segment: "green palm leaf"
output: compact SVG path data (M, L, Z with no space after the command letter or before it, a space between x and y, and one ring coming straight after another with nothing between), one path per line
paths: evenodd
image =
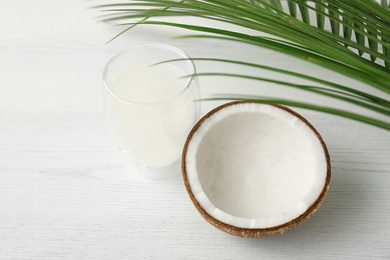
M261 101L292 105L343 116L390 130L390 103L389 99L390 89L390 43L390 20L389 1L383 1L379 4L370 0L311 0L288 0L286 9L279 0L184 0L180 1L166 0L134 0L130 2L97 6L110 14L102 18L107 21L116 21L128 29L141 24L168 26L183 28L199 33L182 37L210 38L235 41L271 49L314 63L328 69L336 71L366 84L367 91L358 91L352 88L321 80L305 75L257 64L251 64L238 61L207 59L211 62L225 62L271 70L298 78L312 81L314 85L303 85L247 75L224 74L220 72L212 72L201 75L233 76L253 80L267 81L328 97L357 105L386 117L382 120L372 117L361 116L347 111L300 102L275 98L263 98ZM249 35L236 30L227 30L195 24L184 24L171 21L159 21L158 17L176 17L178 16L189 16L226 23L267 34L271 36ZM373 88L383 93L379 97L371 94ZM250 97L246 99L260 101L257 97ZM330 30L325 29L327 21L330 25ZM314 14L314 21L310 19L310 14Z

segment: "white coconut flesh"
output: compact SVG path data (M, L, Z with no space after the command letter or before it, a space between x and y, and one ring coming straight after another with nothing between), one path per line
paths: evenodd
M221 222L240 228L252 228L257 229L275 227L286 223L300 216L315 202L323 190L327 175L327 165L324 149L317 135L308 125L295 115L281 108L265 104L253 103L239 103L224 108L211 115L197 128L188 144L185 160L189 185L194 196L201 207L212 217Z

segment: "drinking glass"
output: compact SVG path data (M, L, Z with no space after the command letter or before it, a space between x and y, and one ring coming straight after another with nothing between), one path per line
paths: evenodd
M160 44L138 46L118 54L111 59L106 66L103 73L104 91L103 97L106 120L110 130L119 148L125 156L130 164L136 166L139 172L145 176L158 179L180 173L180 160L183 146L188 133L199 118L200 110L200 104L196 100L200 98L199 86L195 74L196 70L193 62L186 53L174 47Z

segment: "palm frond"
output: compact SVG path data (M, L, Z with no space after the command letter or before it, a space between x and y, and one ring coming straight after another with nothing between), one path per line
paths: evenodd
M367 84L368 90L363 92L348 87L325 81L321 82L309 76L294 74L296 77L325 85L327 88L311 85L301 85L289 82L280 82L275 80L234 74L225 75L272 82L352 103L387 116L388 121L390 112L389 98L390 90L390 21L389 0L382 0L380 4L370 0L349 1L341 0L287 0L287 5L283 5L280 0L184 0L180 1L170 0L135 0L128 2L97 6L111 14L102 18L107 21L116 21L128 29L139 24L169 26L187 29L199 33L183 37L209 38L235 41L275 50L316 64ZM225 30L211 26L201 26L197 24L186 24L157 19L178 16L188 16L230 24L270 35L269 36L246 34L236 30ZM352 113L331 108L322 108L316 105L308 105L304 102L291 101L293 105L339 115L382 127L390 130L390 123L372 118L361 117ZM383 92L381 97L370 94L370 87ZM291 75L295 72L283 71L277 72ZM281 99L269 98L269 101L281 102ZM245 64L247 66L260 66L264 69L265 65ZM207 75L223 75L217 72L211 72ZM278 68L266 68L276 72ZM226 60L218 62L234 62ZM284 100L285 105L289 101Z
M303 102L299 102L291 100L270 98L269 97L255 96L245 96L241 95L227 96L222 96L222 94L217 97L213 97L204 99L204 100L215 101L221 100L226 101L234 101L238 100L245 101L258 102L262 103L279 104L294 107L307 109L326 113L344 117L357 121L372 125L381 128L389 130L390 128L390 123L385 121L380 120L370 117L366 116L356 113L342 110L335 108L322 106Z
M315 9L307 3L303 5L301 1L293 0L288 0L288 2L300 2L300 4L305 11L305 16L309 9L317 14L317 19L320 23L317 28L323 28L322 25L324 22L325 16L327 16L333 33L337 35L342 35L351 42L351 32L354 31L357 45L355 48L361 56L365 53L367 53L358 46L367 47L366 42L368 40L368 47L374 52L370 54L371 61L375 61L376 58L375 53L381 53L388 57L383 49L381 52L378 48L379 42L384 43L389 36L389 14L388 1L382 1L382 5L385 8L378 9L378 5L369 1L355 1L354 0L351 7L350 1L315 1ZM379 19L375 14L382 9L386 11L379 13L383 15L383 19ZM384 65L388 68L388 63L386 60ZM386 44L382 48L388 48ZM349 22L354 19L354 23ZM359 5L354 5L359 2Z

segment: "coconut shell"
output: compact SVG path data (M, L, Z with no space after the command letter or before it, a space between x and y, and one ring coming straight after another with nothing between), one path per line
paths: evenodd
M296 218L284 224L268 228L243 228L224 223L216 219L206 212L199 203L192 192L189 182L186 164L186 157L189 144L194 134L202 124L206 120L212 115L229 106L245 103L253 103L255 102L239 101L235 101L219 106L208 113L198 121L189 134L183 149L182 160L182 172L185 186L189 195L189 196L200 215L209 223L218 229L232 235L248 238L262 238L275 235L282 234L300 225L308 219L319 209L327 194L329 189L331 176L331 166L329 152L321 136L315 128L303 117L301 115L290 109L281 105L267 104L284 110L288 112L305 123L314 133L317 137L323 148L327 167L324 185L320 194L316 200L312 203L305 212Z

